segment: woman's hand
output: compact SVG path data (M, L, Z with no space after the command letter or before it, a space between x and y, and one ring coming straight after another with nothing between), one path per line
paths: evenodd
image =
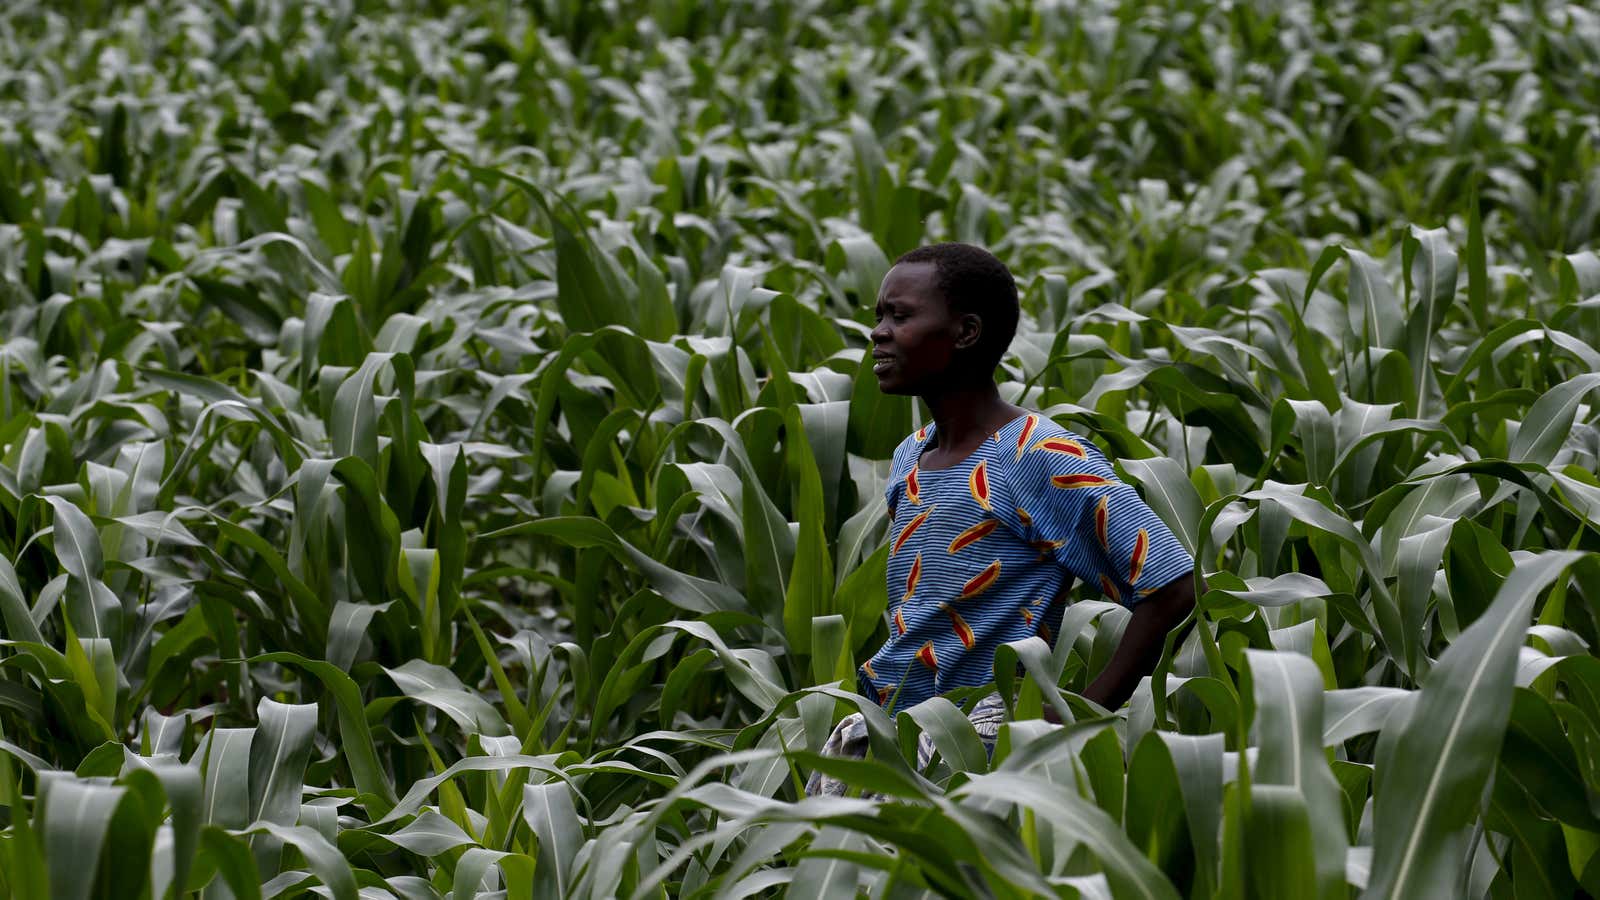
M1114 654L1104 669L1084 691L1082 696L1114 711L1128 700L1142 678L1152 673L1162 654L1167 634L1185 620L1194 609L1196 599L1194 574L1189 573L1163 586L1134 607L1131 620ZM1184 633L1177 636L1175 645L1180 645L1188 632L1186 627Z
M1104 669L1084 691L1081 696L1109 710L1116 710L1128 700L1142 678L1152 673L1162 654L1167 634L1184 621L1195 607L1196 596L1193 572L1160 588L1134 607L1131 619L1116 650ZM1050 704L1045 704L1044 719L1059 724L1061 719ZM1192 623L1175 638L1175 645L1181 645ZM1070 579L1060 592L1064 595L1070 588Z

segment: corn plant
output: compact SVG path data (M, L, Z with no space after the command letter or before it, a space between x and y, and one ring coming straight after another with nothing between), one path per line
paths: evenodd
M1556 898L1600 894L1600 233L1600 17L1581 3L1138 3L1126 0L492 2L226 0L12 1L0 13L0 894L23 897L723 897ZM1193 623L1122 710L1104 710L1078 696L1116 648L1129 612L1079 588L1053 646L1035 638L1000 648L993 666L1009 719L991 756L962 712L987 690L964 691L889 715L854 692L854 668L886 635L884 482L893 448L927 411L878 391L865 352L875 290L896 255L934 239L984 243L1018 273L1023 320L1000 372L1002 393L1097 441L1187 546L1207 584ZM871 735L865 761L820 755L832 724L859 710ZM804 797L804 777L818 769L859 787L848 797Z

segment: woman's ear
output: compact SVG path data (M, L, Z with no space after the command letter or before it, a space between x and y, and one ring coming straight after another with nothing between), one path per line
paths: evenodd
M966 313L957 317L955 347L959 350L967 350L976 346L981 339L983 327L983 319L975 313Z

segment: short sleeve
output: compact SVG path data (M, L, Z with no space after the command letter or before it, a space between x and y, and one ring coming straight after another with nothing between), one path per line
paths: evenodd
M1012 508L1002 517L1029 545L1050 556L1075 577L1100 591L1107 599L1131 607L1157 589L1192 571L1193 560L1164 522L1148 506L1133 487L1120 481L1103 454L1088 441L1060 430L1025 447L1010 468L1007 486Z

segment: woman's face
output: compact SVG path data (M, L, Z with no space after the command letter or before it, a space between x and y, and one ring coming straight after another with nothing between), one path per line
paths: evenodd
M883 393L925 396L937 392L959 374L956 369L958 352L975 344L982 323L975 314L955 315L936 286L936 267L931 263L911 263L894 266L882 282L876 306L877 323L871 334L874 373Z

